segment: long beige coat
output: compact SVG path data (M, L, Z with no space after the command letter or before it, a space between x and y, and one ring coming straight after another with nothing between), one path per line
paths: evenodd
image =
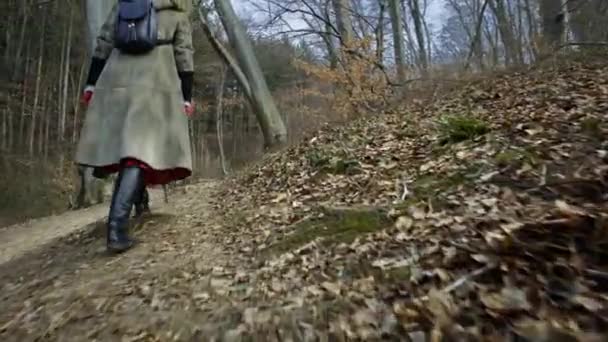
M183 169L192 170L191 154L187 118L184 113L184 103L178 71L193 71L193 55L191 27L186 9L186 0L155 0L154 4L158 11L158 40L173 40L173 45L160 45L150 52L143 55L126 55L114 48L114 25L116 20L117 6L113 8L112 12L100 31L94 56L108 60L98 80L82 129L76 155L76 163L92 166L105 166L117 164L124 158L135 158L146 163L156 170Z

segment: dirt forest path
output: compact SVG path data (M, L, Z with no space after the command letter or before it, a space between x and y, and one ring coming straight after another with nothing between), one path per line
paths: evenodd
M104 220L107 210L106 205L35 221L21 227L13 226L0 231L2 258L0 265L0 341L26 341L55 339L63 341L114 340L119 336L140 340L139 332L167 328L178 333L193 320L200 322L195 315L189 314L188 319L177 317L192 310L178 300L185 298L209 302L209 287L223 285L219 275L214 281L199 281L196 286L180 286L180 279L204 270L221 269L222 263L229 259L218 245L208 242L207 234L211 220L207 201L209 192L216 182L195 185L184 194L177 190L166 205L158 194L152 194L152 214L134 221L131 231L138 243L135 249L120 255L109 255L105 250L105 233Z
M22 223L6 227L0 228L0 265L29 253L55 241L74 233L81 233L92 227L92 224L107 218L108 208L108 203L102 203L82 210L70 211L57 215L35 219ZM162 199L162 190L150 190L151 201L154 211L160 213L164 212L166 206Z

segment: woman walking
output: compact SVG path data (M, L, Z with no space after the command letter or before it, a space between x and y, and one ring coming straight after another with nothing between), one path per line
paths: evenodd
M112 197L107 225L107 249L112 252L122 252L132 247L134 242L128 235L128 221L134 204L138 215L147 207L146 185L161 185L190 176L192 167L187 115L192 115L194 109L191 103L193 76L193 55L191 27L188 15L188 0L119 0L101 29L92 60L83 99L88 107L76 154L76 163L95 168L95 174L101 177L118 172Z

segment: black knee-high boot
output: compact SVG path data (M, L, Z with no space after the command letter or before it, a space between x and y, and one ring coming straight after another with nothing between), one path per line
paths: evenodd
M128 222L133 204L135 198L143 185L143 173L141 169L137 167L129 167L121 170L115 184L114 192L112 198L108 220L107 245L107 249L112 252L120 252L125 251L133 246L134 242L128 235Z

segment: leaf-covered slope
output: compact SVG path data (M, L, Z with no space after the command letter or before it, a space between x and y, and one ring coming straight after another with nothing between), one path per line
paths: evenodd
M219 231L219 238L241 253L243 263L262 267L253 271L251 296L281 303L289 311L305 311L312 327L348 337L415 336L430 334L485 336L500 340L517 335L537 340L564 333L589 341L587 333L607 332L608 294L605 284L608 279L607 171L608 85L605 63L572 64L507 76L467 86L454 95L425 106L420 104L394 113L363 119L346 127L327 128L305 142L270 158L228 183L218 195L217 211L225 214L230 229ZM355 238L336 239L333 230L346 229L335 223L372 211L389 219Z

